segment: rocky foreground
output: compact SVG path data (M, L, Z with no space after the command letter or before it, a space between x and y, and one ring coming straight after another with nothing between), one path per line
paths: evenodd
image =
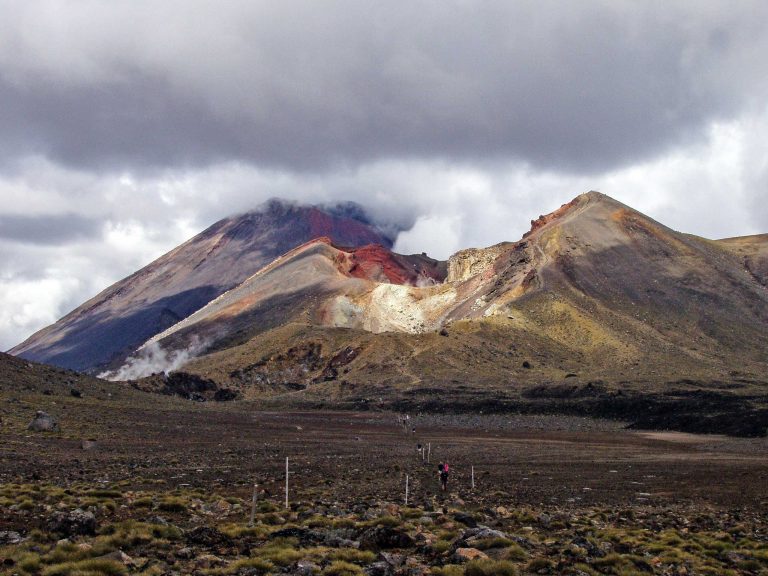
M640 505L566 512L549 507L469 507L456 494L434 497L416 506L370 499L347 503L322 499L285 504L257 492L257 500L187 487L169 490L163 482L144 490L126 489L129 481L113 484L75 484L66 489L44 483L1 485L0 489L0 565L4 574L61 576L108 574L197 575L212 574L257 575L274 573L312 575L448 575L579 574L768 574L768 516L765 509L718 510L706 507Z
M625 423L572 416L516 415L410 415L370 412L267 412L242 402L193 402L173 396L152 395L111 383L21 364L0 378L0 573L25 575L216 574L434 574L478 576L494 574L768 574L768 441L764 439L625 430ZM436 463L451 463L450 490L444 495L437 486ZM289 461L289 508L284 503L286 457ZM253 483L258 483L256 508L251 526ZM405 505L406 476L410 498Z

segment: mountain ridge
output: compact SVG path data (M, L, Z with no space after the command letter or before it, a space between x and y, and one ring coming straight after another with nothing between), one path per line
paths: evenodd
M391 237L372 226L368 221L355 220L363 211L348 204L338 207L335 215L317 206L303 206L272 199L259 209L221 220L131 275L107 288L53 324L41 330L10 350L12 354L65 367L94 372L119 364L149 337L182 319L295 245L321 235L329 235L339 244L359 245L374 242L392 246Z
M741 366L756 377L765 365L766 292L731 246L677 232L598 192L589 192L532 222L532 230L517 242L504 242L488 248L459 251L448 260L443 283L421 286L377 278L352 278L337 265L349 255L331 244L315 240L288 253L221 298L228 298L226 313L206 307L152 340L161 345L183 350L190 337L204 333L211 338L210 352L219 359L229 346L245 346L253 339L253 353L262 347L280 355L280 351L262 340L274 329L281 332L275 339L284 349L305 346L306 334L343 328L351 344L385 334L422 354L416 339L461 326L464 333L495 332L503 348L504 340L534 342L568 372L590 372L598 380L611 373L614 377L658 380L661 374L670 381L683 372L710 379L724 378ZM528 380L557 378L554 369L515 372L516 376ZM222 374L204 366L212 358L207 354L189 365L206 376L222 378ZM409 381L430 380L394 362L391 377L400 382L397 370L417 375ZM762 238L744 240L750 253L761 253ZM457 361L452 379L461 378L469 366ZM330 357L346 348L336 339ZM309 387L315 375L291 384ZM227 373L238 370L238 361L232 360ZM280 290L285 284L297 290L289 294ZM362 381L366 378L364 365L356 376ZM498 341L477 346L499 347ZM364 364L364 352L355 362Z

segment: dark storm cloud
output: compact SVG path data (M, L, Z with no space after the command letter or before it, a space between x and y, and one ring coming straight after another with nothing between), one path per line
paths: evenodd
M53 18L39 18L40 37L18 35L11 14L5 50L15 48L18 59L0 59L2 153L7 156L35 153L78 167L128 166L133 168L202 165L233 159L291 170L323 169L387 158L445 158L464 161L518 159L542 168L585 172L604 170L659 153L698 136L713 119L732 117L765 89L765 74L756 74L754 57L765 45L761 22L768 20L768 5L760 2L714 5L705 3L551 2L314 2L186 4L175 14L170 3L117 3L112 11L94 10L85 17L77 5ZM55 50L46 51L46 29L73 37Z
M93 238L99 235L101 230L101 225L99 221L74 214L43 216L6 215L0 214L0 240L7 240L41 245L62 243L84 238Z

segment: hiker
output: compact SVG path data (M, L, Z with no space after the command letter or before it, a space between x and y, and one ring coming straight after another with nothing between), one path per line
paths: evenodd
M447 490L447 485L449 474L449 465L446 463L440 463L438 466L438 475L440 480L442 492Z
M418 443L417 446L417 454L419 455L423 454L422 453L423 448L421 443Z

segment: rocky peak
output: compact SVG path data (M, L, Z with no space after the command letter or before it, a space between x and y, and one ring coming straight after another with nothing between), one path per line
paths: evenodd
M447 282L461 282L478 275L483 274L490 270L496 260L503 252L506 244L502 243L491 247L478 249L476 248L465 249L456 253L449 258L448 267Z

